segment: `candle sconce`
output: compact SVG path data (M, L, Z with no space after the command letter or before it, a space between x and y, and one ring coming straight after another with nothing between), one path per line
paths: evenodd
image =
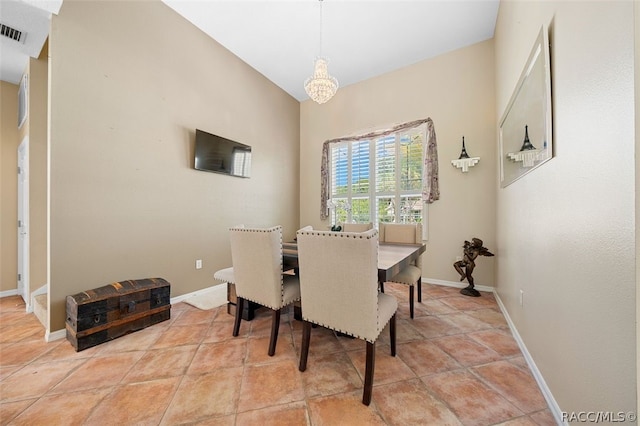
M461 171L464 173L468 172L469 168L472 167L478 163L481 157L469 157L469 156L466 150L464 136L462 138L462 148L461 153L458 159L451 161L452 165L463 170Z

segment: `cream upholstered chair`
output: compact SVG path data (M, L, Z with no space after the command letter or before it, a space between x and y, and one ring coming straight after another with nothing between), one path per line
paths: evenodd
M363 397L362 403L368 406L371 401L375 358L375 343L380 333L389 322L391 353L395 357L395 316L398 304L395 297L378 292L378 270L377 265L378 231L373 229L362 233L357 233L304 230L297 231L298 253L300 273L301 306L304 323L299 370L305 372L308 356L312 323L316 324L366 341L366 366Z
M214 274L214 279L228 283L227 284L227 296L229 299L229 284L233 285L235 290L235 278L234 274L233 267L229 267L216 271ZM227 305L231 304L230 300L227 300ZM249 319L252 319L252 315L249 313Z
M391 243L418 244L422 242L422 224L418 223L401 224L399 223L389 223L379 222L380 243ZM414 286L417 285L418 297L418 302L422 302L422 290L421 286L422 264L422 260L420 255L413 264L406 267L388 281L390 282L401 283L409 286L410 317L414 319ZM384 291L384 283L380 283L382 291Z
M216 271L214 274L214 278L221 281L233 284L235 284L235 277L233 267L229 267Z
M282 275L282 226L276 226L265 229L259 228L235 227L230 229L232 259L237 298L236 314L233 331L233 336L238 336L242 312L245 300L252 301L273 310L271 336L268 353L270 357L274 355L277 341L281 310L284 307L300 299L300 289L297 275Z
M368 230L373 229L373 225L370 221L369 223L341 223L342 231L345 232L364 232Z

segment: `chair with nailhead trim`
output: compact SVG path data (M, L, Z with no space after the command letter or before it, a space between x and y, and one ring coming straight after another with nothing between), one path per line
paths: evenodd
M422 242L422 224L418 223L410 223L406 224L396 223L387 223L379 222L380 242L388 243L409 244L417 244ZM410 316L412 320L414 317L414 286L417 286L418 298L418 302L422 303L422 288L421 284L422 266L422 259L420 255L412 265L407 266L397 274L389 280L389 282L405 284L409 287L409 294ZM384 291L384 283L380 283L382 291Z
M372 229L365 232L339 232L304 230L299 230L297 234L302 316L304 321L299 370L306 371L312 325L322 326L343 334L366 341L366 367L362 402L366 405L371 403L375 356L375 343L382 330L389 324L391 355L396 356L395 317L397 306L396 298L378 291L378 230Z
M280 318L282 308L300 299L300 289L298 276L283 274L282 251L282 226L277 226L266 228L253 228L238 226L230 229L230 235L233 270L233 277L235 281L237 300L236 312L233 330L233 336L238 336L240 327L242 312L245 300L257 303L272 310L272 324L268 353L270 357L274 355L277 341Z

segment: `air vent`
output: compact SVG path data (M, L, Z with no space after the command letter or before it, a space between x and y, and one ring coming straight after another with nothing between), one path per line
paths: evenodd
M25 33L21 31L8 26L4 24L0 23L0 35L4 37L6 37L18 42L24 42L24 36L26 35Z

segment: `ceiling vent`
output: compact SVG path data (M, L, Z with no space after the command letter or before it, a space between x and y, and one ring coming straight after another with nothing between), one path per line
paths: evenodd
M26 33L1 23L0 24L0 36L5 37L24 44Z

